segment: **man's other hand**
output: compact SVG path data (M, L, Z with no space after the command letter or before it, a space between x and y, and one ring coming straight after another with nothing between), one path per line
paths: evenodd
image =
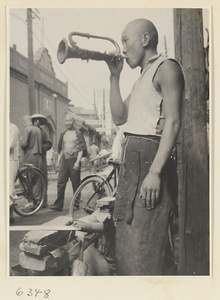
M161 181L160 174L151 172L149 172L147 176L145 178L141 186L140 192L140 196L142 200L142 203L143 207L147 207L148 210L154 209L156 206L159 200L160 189Z

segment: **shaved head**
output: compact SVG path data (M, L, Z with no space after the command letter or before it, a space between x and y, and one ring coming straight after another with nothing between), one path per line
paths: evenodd
M156 48L158 43L158 33L156 28L152 22L146 19L136 19L127 24L127 25L124 30L124 31L128 30L132 30L134 34L140 37L145 33L148 33L150 40L149 45L154 48Z
M25 115L23 118L23 125L24 127L32 125L32 120L30 116L29 115Z
M75 121L74 117L71 113L67 113L65 116L65 121L64 119L65 126L68 128L66 129L71 129L69 130L73 129Z
M70 113L66 113L65 118L65 119L69 119L70 120L75 121L74 116Z
M131 68L135 68L139 66L143 69L147 62L148 62L149 58L157 54L158 34L156 29L154 25L151 21L144 19L136 19L127 24L125 28L122 33L121 39L123 47L122 51L125 57L127 63Z

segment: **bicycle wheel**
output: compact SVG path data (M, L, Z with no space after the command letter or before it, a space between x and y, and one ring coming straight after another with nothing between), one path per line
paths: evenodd
M41 207L43 203L43 196L46 189L46 184L44 176L42 172L38 168L32 167L25 167L20 169L15 182L15 189L16 197L14 201L14 210L18 215L23 216L29 216L35 214Z
M109 196L111 196L111 189L109 184L103 179L96 176L92 176L92 177L85 179L80 185L74 194L70 204L69 215L75 218L78 218L86 214L90 214L95 211L96 207L97 200Z

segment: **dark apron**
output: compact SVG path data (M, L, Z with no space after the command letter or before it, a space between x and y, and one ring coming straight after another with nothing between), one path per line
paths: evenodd
M143 137L126 136L122 151L122 162L120 170L119 181L114 212L114 217L116 220L116 267L117 275L161 275L164 256L168 238L168 228L169 218L174 207L174 203L177 193L177 176L175 162L170 158L163 170L161 176L161 186L159 202L155 209L149 210L143 207L141 198L139 197L141 184L146 176L157 152L160 138L155 136Z

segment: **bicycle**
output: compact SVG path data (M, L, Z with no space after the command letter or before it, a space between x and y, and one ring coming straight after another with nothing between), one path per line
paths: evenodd
M30 216L36 213L41 207L43 203L43 196L46 189L46 183L44 175L40 169L36 167L31 164L24 164L22 168L19 169L15 180L15 196L11 199L13 203L12 207L16 214L23 216ZM32 206L27 204L32 203Z
M104 171L96 174L92 174L87 176L82 180L80 185L74 194L70 204L69 212L69 216L75 217L77 215L76 213L78 210L78 215L77 217L81 216L86 213L87 214L92 214L97 208L97 200L107 197L114 197L117 189L119 170L119 161L117 160L109 159L108 165L113 166L111 170L108 174L104 174ZM100 158L95 158L96 160Z

